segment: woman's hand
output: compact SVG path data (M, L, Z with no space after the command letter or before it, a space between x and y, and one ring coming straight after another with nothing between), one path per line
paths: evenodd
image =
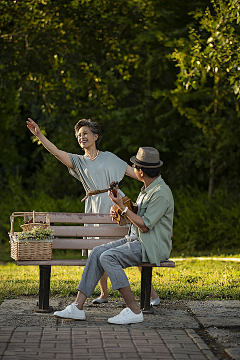
M34 135L38 137L41 133L41 131L38 125L30 118L28 118L27 125L28 128L33 134Z
M112 201L122 210L126 209L125 208L124 204L123 203L122 199L118 191L117 192L117 196L115 197L110 190L109 192L108 190L108 194Z
M30 118L28 118L27 125L28 128L32 133L34 135L39 139L44 147L66 166L71 168L75 168L74 167L68 153L58 149L55 145L48 140L41 131L38 125Z

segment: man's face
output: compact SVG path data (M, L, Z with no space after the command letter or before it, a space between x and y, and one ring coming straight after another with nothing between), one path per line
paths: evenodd
M135 175L137 176L138 180L143 182L143 174L144 174L142 170L141 171L140 167L135 164L133 166Z

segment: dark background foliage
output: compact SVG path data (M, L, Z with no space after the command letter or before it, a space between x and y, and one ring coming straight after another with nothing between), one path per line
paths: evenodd
M10 212L34 209L38 211L84 211L79 199L84 196L81 184L68 174L67 169L34 140L25 123L28 117L33 118L52 142L65 151L82 154L74 136L74 125L80 118L90 118L101 124L104 135L99 149L112 151L127 162L140 146L154 146L159 150L163 161L162 176L172 189L176 199L176 212L174 230L175 250L186 251L239 248L239 235L236 231L239 185L239 118L236 64L237 43L232 45L223 43L227 32L234 31L234 36L238 39L237 19L234 13L236 2L232 0L225 8L220 0L213 2L206 0L186 2L157 0L126 0L114 2L109 0L71 1L62 0L6 1L0 0L0 39L0 137L1 143L0 176L1 185L0 192L0 241L6 242ZM125 178L120 185L133 200L141 187L136 181ZM216 42L212 41L216 53L210 56L206 51L210 36L219 39L218 31L223 39ZM222 71L206 70L214 64L214 70L218 66ZM226 31L221 24L222 18L226 19ZM205 14L208 7L213 20Z

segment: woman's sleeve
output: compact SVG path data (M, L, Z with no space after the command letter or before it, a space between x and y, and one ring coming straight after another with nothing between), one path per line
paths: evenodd
M113 181L121 181L123 178L125 174L127 166L127 163L114 154L112 154L113 156L112 160L113 168L113 174L112 174L114 177Z
M85 190L87 190L89 188L85 180L84 179L82 167L81 160L81 155L74 154L68 153L69 156L72 163L74 167L75 168L68 168L69 173L73 176L83 184Z

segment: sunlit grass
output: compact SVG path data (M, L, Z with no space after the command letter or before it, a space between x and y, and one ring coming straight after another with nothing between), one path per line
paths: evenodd
M176 268L154 268L152 280L153 284L161 299L195 300L224 299L240 299L240 284L239 280L240 274L240 262L203 260L202 261L190 258L183 261L176 261ZM37 266L18 266L13 263L8 263L0 265L0 276L1 280L0 287L0 301L22 295L37 295L39 290L39 270ZM64 296L76 295L76 289L82 274L84 267L75 267L53 266L51 277L51 295ZM135 296L140 296L140 274L136 268L128 268L126 272ZM118 291L113 291L109 280L108 287L110 296L119 296ZM98 285L93 294L94 297L100 295L100 289Z

